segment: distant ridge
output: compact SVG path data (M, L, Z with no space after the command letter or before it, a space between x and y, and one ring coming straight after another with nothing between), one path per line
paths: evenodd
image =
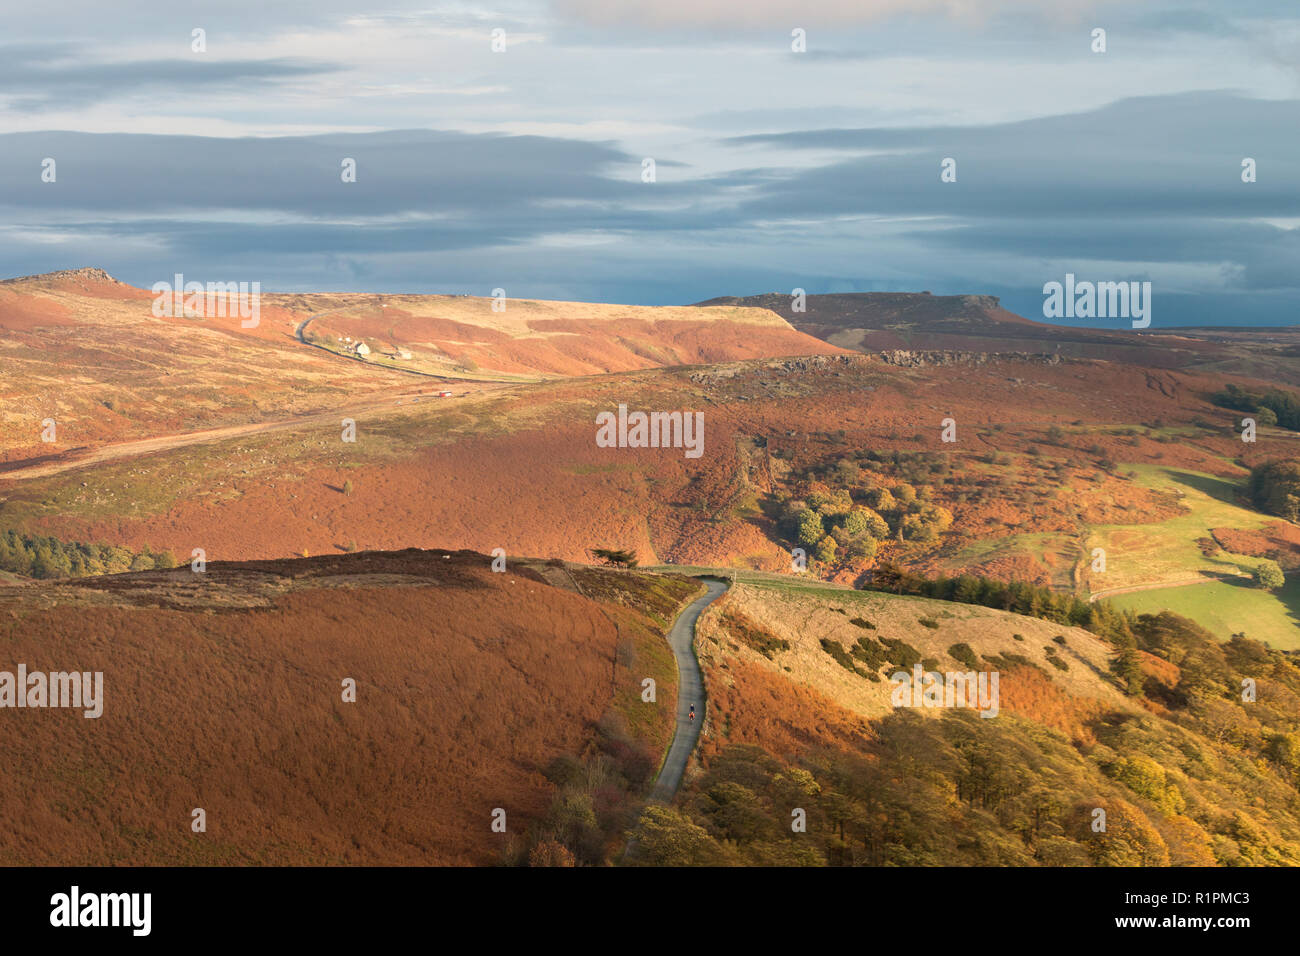
M48 282L75 281L89 281L119 285L127 285L100 268L94 267L84 267L79 269L61 270L47 273L30 275L0 280L0 285Z
M696 304L700 306L728 305L767 308L784 317L797 327L820 326L825 333L835 329L909 327L925 328L932 331L967 332L990 323L1008 323L1024 326L1043 325L1003 309L997 296L981 294L944 295L904 292L837 293L806 295L805 312L792 312L793 300L791 294L773 292L744 297L720 297Z

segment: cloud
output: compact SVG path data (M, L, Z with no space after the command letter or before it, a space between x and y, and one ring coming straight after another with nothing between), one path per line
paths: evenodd
M247 60L223 60L198 57L107 62L88 61L88 48L70 43L0 45L0 95L10 110L39 111L55 106L64 110L139 92L167 90L180 94L191 94L198 90L248 90L282 81L322 75L338 70L335 64L290 58Z
M716 27L746 30L771 27L789 29L810 24L854 26L899 16L918 18L936 15L959 20L980 19L1009 12L1038 14L1056 19L1071 17L1098 6L1088 0L1054 0L1046 5L1040 0L652 0L550 0L557 15L595 26L608 27L642 26L655 28Z
M175 271L258 278L266 288L476 291L507 284L513 295L676 303L771 289L929 289L939 292L991 292L1031 311L1043 282L1069 272L1113 278L1151 278L1168 301L1179 303L1178 321L1231 321L1222 305L1237 296L1242 319L1287 321L1300 305L1300 229L1285 226L1300 219L1300 103L1212 92L1124 100L1100 109L998 124L813 129L728 137L709 146L734 162L703 168L663 158L658 183L641 182L641 156L605 140L421 130L258 138L31 132L0 135L0 257L14 273L93 263L143 286ZM1246 154L1258 160L1259 182L1242 183L1239 163ZM940 182L940 160L957 159L958 182ZM57 159L58 181L40 182L41 158ZM357 159L358 182L341 183L340 162Z

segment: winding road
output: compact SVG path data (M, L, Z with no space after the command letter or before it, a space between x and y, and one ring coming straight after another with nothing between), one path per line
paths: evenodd
M689 605L676 619L667 637L675 655L678 678L675 734L650 796L651 801L670 802L680 785L690 756L696 746L705 714L705 700L702 676L693 643L696 624L703 610L726 592L728 584L720 579L704 578L708 592ZM691 704L696 706L696 717L693 722L689 716Z

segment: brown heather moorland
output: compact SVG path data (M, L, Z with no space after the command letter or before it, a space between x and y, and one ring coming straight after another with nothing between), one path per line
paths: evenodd
M820 500L827 535L855 505L884 509L888 528L869 554L841 535L817 567L821 576L850 583L883 559L932 575L967 572L1076 589L1089 587L1090 534L1102 526L1140 542L1191 513L1178 491L1134 478L1136 466L1157 469L1175 483L1216 481L1241 495L1250 465L1295 451L1294 439L1274 428L1245 446L1231 432L1232 415L1207 400L1225 379L1091 361L1037 362L1013 357L925 368L902 368L865 356L814 356L548 382L392 407L364 404L269 434L249 434L19 481L0 474L0 520L9 528L77 541L98 541L188 553L196 546L221 559L261 559L340 550L351 541L366 550L449 544L484 551L504 543L514 551L581 560L593 544L631 548L646 561L782 569L794 545L817 551L793 532L798 509ZM705 417L705 454L688 460L681 449L609 449L595 446L595 414L622 403L633 409L701 410ZM357 443L341 443L338 421L345 413L357 421ZM1250 531L1251 511L1243 504L1225 528ZM1208 520L1203 528L1187 530L1186 548L1225 524ZM1274 535L1279 547L1300 561L1300 538ZM941 441L941 420L957 421L957 442ZM893 493L904 484L915 497L899 503ZM889 491L892 513L875 496ZM1162 580L1188 574L1172 567Z
M486 554L411 550L252 564L211 564L203 575L187 568L0 589L0 642L6 669L104 671L104 716L86 720L79 711L3 709L6 770L0 793L0 864L490 864L524 858L541 837L556 785L545 775L556 760L605 764L598 811L615 841L671 736L675 674L662 637L666 623L699 587L684 579L530 563L493 574ZM660 706L639 703L640 680L649 673L659 680ZM507 811L508 833L492 833L490 816L497 806ZM191 810L206 810L207 833L190 832ZM356 680L356 703L342 702L343 679Z
M459 395L496 380L511 381L760 357L843 351L796 330L770 311L755 309L640 308L599 304L511 301L505 314L494 313L490 299L464 297L261 293L258 324L245 329L240 315L153 316L153 293L119 282L99 269L79 269L0 282L0 463L75 456L105 444L224 427L280 422L331 409L431 395L454 380ZM337 338L344 335L373 345L368 361L359 361ZM45 419L58 423L58 440L51 445L40 440ZM410 361L388 354L408 345L414 357Z
M30 668L105 670L108 702L99 722L56 711L5 713L17 736L0 812L19 823L0 861L47 862L1036 865L1300 865L1300 670L1279 648L1293 647L1294 582L1276 593L1248 586L1265 561L1300 568L1300 529L1255 507L1246 485L1252 466L1297 455L1296 432L1263 419L1257 443L1239 440L1240 408L1216 403L1294 380L1288 335L1060 331L1007 313L986 297L812 297L807 317L786 322L779 302L728 300L704 310L511 301L499 315L486 299L441 296L265 295L262 326L149 317L148 296L91 269L0 283L0 456L0 640ZM640 806L672 732L673 660L661 634L699 585L674 575L581 567L593 548L630 549L644 564L738 568L741 583L702 617L698 645L708 698L698 756L673 807ZM927 670L996 670L1001 678L1000 719L892 707L888 674L919 663ZM595 415L618 407L704 413L704 451L596 447ZM1251 616L1251 634L1211 632L1167 610L1123 614L1106 596L1156 591L1173 603L1211 583ZM90 565L183 569L53 581ZM543 556L491 574L487 551ZM47 414L61 422L53 448L34 437ZM183 567L194 547L214 562L204 576ZM640 702L641 677L658 681L659 707ZM208 834L188 832L192 807L208 810ZM358 704L339 701L340 679L358 679ZM511 814L506 837L488 828L495 806ZM807 812L807 840L791 836L793 810ZM790 576L794 547L805 549L807 575ZM364 362L347 352L358 337L375 346ZM1090 828L1097 808L1111 821L1102 838ZM356 442L341 441L343 418L356 421ZM1257 682L1258 700L1241 700L1244 679ZM940 590L903 589L908 575Z

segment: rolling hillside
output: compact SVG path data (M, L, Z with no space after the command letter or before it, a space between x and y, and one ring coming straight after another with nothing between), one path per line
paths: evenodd
M1245 445L1232 433L1233 414L1208 400L1226 379L1183 372L1154 373L1114 363L950 354L907 365L865 356L822 356L643 371L485 390L438 401L416 395L354 403L271 431L213 435L196 444L121 449L125 454L0 473L0 530L188 555L202 547L214 561L438 545L583 559L591 546L626 547L644 561L788 569L792 547L803 547L821 577L852 583L885 559L930 576L968 574L1047 585L1086 596L1126 586L1166 586L1189 578L1245 580L1269 553L1300 562L1300 534L1263 531L1292 525L1261 514L1242 498L1248 467L1295 451L1295 439L1282 429L1264 428L1255 444ZM596 443L596 415L624 404L633 409L701 412L705 439L698 459L679 448L606 448ZM1251 634L1281 647L1295 646L1284 603L1275 603L1269 633ZM355 442L345 442L340 420L356 421ZM1105 571L1093 571L1093 549L1106 551ZM955 442L943 441L943 420L956 422Z
M202 575L185 568L0 589L0 638L8 670L103 672L102 716L86 719L78 709L5 711L8 773L0 790L0 862L5 865L314 864L488 864L526 861L539 843L567 834L586 863L598 861L617 844L671 738L676 676L663 635L675 612L699 590L694 581L525 562L493 574L490 556L465 552L410 550L262 563L209 565ZM663 707L640 702L641 680L655 677ZM571 833L565 807L584 806L590 823ZM193 809L206 811L206 832L191 830ZM490 827L497 807L507 812L504 834Z
M870 353L898 349L1047 353L1068 357L1130 363L1150 369L1184 369L1227 374L1300 386L1300 332L1293 327L1252 329L1248 328L1178 327L1176 315L1140 332L1057 325L1029 319L1004 309L995 295L936 295L925 293L843 293L806 296L804 312L793 312L790 294L768 293L759 295L710 299L698 305L713 308L721 306L770 309L801 331L837 346Z
M214 308L201 318L153 314L154 294L117 281L99 269L81 269L0 281L0 463L56 459L114 442L287 420L346 406L430 395L454 382L458 395L505 383L695 363L841 351L795 329L766 309L643 308L582 303L509 301L505 313L494 312L492 300L466 297L262 293L256 322ZM368 354L359 359L354 348L367 341ZM49 421L55 422L53 441L45 440Z
M1295 714L1300 701L1300 667L1248 640L1221 645L1190 622L1166 616L1137 624L1141 678L1125 688L1110 665L1118 650L1084 631L1033 618L936 601L832 588L816 582L743 576L701 623L700 655L709 692L700 763L677 807L644 811L635 832L646 864L1143 866L1296 865L1300 860L1300 813L1296 801ZM894 707L890 674L911 671L915 662L927 671L1000 673L1000 706L995 720L963 707ZM1244 675L1258 680L1259 699L1245 703L1237 691Z

